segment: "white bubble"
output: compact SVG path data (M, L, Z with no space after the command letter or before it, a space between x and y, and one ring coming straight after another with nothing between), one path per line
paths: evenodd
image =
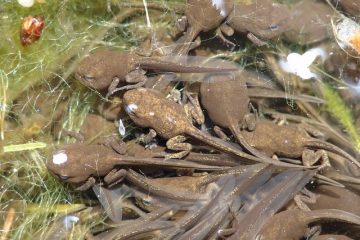
M53 163L58 165L62 164L66 162L68 158L67 155L64 150L61 150L59 151L54 154L53 155L53 160L52 158Z
M71 215L67 216L65 216L63 221L65 229L69 230L70 229L80 220L79 217Z

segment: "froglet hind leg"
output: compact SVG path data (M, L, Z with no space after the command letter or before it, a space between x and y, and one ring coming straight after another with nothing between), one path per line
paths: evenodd
M266 42L260 39L252 33L248 33L247 36L248 39L258 47L268 46L270 45Z
M230 139L222 129L218 126L214 126L213 129L216 135L221 139L225 141L230 141Z
M75 139L79 142L84 142L85 138L81 133L70 130L64 128L63 130L62 128L62 133L63 131L64 135Z
M93 186L95 185L96 181L97 180L93 177L89 177L86 182L75 189L75 190L80 191L85 191L89 189Z
M302 161L304 166L312 166L318 161L321 159L321 164L319 168L320 169L331 166L327 152L324 150L319 150L315 151L308 149L304 149L303 153L302 154Z
M138 141L146 145L147 146L152 144L150 143L156 143L156 139L155 138L157 135L156 131L153 129L149 129L149 132L146 134L142 134L138 139Z
M178 19L175 25L178 30L182 32L185 32L187 28L188 25L187 18L186 16L182 16L182 17Z
M116 77L114 77L114 78L108 89L108 94L107 92L106 98L107 98L115 93L119 91L125 90L129 90L139 88L144 86L147 80L147 78L145 75L146 71L145 71L142 69L137 69L135 70L130 72L125 76L126 83L136 83L132 85L121 86L123 87L116 88L120 81L120 79Z
M118 169L114 169L110 171L104 178L105 183L109 185L110 187L117 184L122 181L126 176L127 175L127 171L124 169L116 170Z
M115 93L117 88L116 88L119 84L121 80L119 79L121 78L115 77L113 78L112 79L112 80L108 88L108 91L105 97L107 99L112 95Z
M100 144L102 144L112 149L118 153L123 155L125 154L127 150L127 146L125 142L123 142L117 135L114 135L107 137L101 140Z
M315 203L318 196L314 193L305 188L304 187L294 198L294 200L297 206L302 210L307 211L311 211L311 210L307 205L306 203L314 204Z
M187 139L184 136L180 135L169 139L166 143L167 148L171 150L177 151L181 151L176 153L166 155L165 159L178 158L182 158L188 155L192 149L192 145L189 143L187 143L183 142Z
M256 127L256 115L251 113L249 113L245 115L244 120L242 126L242 128L245 128L250 131L254 131Z
M190 95L190 93L186 91L186 96L189 101L189 102L184 105L185 110L186 112L189 116L190 118L195 120L197 124L201 125L204 124L205 120L205 117L201 108L200 103L198 99L198 97L194 97Z
M325 140L325 134L323 132L316 128L306 123L302 122L300 123L299 123L298 127L304 129L307 133L316 138L320 139Z
M225 34L227 36L233 36L234 32L234 29L230 26L225 23L221 25L220 26L216 31L216 34L221 40L222 41L228 46L230 46L234 48L236 45L236 44L229 40L223 35Z

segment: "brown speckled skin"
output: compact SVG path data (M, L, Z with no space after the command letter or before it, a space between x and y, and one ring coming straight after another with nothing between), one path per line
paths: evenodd
M247 33L251 33L260 38L265 40L274 38L278 36L287 29L290 18L290 12L286 5L278 4L271 0L253 0L249 1L242 1L236 4L233 10L226 20L227 24L233 28L236 32Z
M271 163L278 166L290 167L294 167L294 165L281 162L270 159L263 159L243 152L237 147L201 131L193 126L189 120L182 106L166 98L160 93L151 89L137 88L139 89L130 90L125 93L123 97L123 101L125 109L131 118L138 126L152 128L162 137L166 139L169 139L179 135L188 135L220 151L233 154L235 156L249 160L260 162Z
M139 126L153 128L162 138L168 139L185 133L191 126L191 125L182 106L164 98L166 97L159 92L151 89L142 89L131 90L126 92L123 97L123 102L126 110L131 105L135 105L137 109L131 112L127 111L133 121Z
M281 126L268 121L260 121L256 123L256 128L253 132L245 131L241 131L247 142L256 149L265 153L269 156L275 155L294 158L302 156L303 151L307 148L317 150L323 149L335 153L344 157L358 168L360 167L360 163L350 155L338 147L330 143L309 136L305 130L294 125L285 125Z
M269 156L276 154L280 156L293 157L300 157L304 149L304 144L309 137L305 131L300 129L293 126L280 126L269 121L258 121L255 130L251 132L247 131L241 131L244 137L250 145L259 150L265 153Z
M287 210L274 215L263 227L258 236L262 237L258 239L267 240L277 240L281 239L292 240L299 240L305 235L308 228L308 224L315 221L332 219L334 221L339 220L337 221L353 222L359 224L360 220L358 216L339 210L332 209L309 211L304 211L297 209L293 209L291 210Z

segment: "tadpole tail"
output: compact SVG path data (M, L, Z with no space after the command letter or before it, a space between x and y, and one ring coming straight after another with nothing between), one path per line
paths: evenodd
M163 221L157 220L159 221L150 222L141 225L142 222L137 221L133 219L132 225L130 226L117 227L112 230L103 232L99 234L94 237L95 240L106 239L115 239L119 240L132 239L147 239L150 237L156 237L159 231L167 229L174 227L173 223L169 221Z
M304 212L305 216L304 215L305 219L304 220L309 223L320 220L329 219L346 222L349 223L360 225L360 217L356 215L342 210L334 209L323 209L319 210L313 210L308 212Z
M172 56L171 55L172 59L168 61L164 58L166 60L160 59L162 58L147 57L143 57L139 59L139 63L138 67L142 68L143 69L149 69L157 71L170 72L193 73L221 72L228 72L235 71L239 70L235 67L229 67L229 64L217 67L206 67L196 66L185 63L184 64L180 61L174 61L174 59L176 60L176 56ZM184 59L183 57L180 58Z
M131 169L128 169L127 179L135 185L147 191L152 194L162 197L171 199L179 201L188 201L192 202L195 201L204 200L203 196L199 193L198 195L194 193L189 191L189 192L186 191L182 192L175 189L173 189L167 188L158 184L153 183L152 181Z
M192 129L186 132L186 134L190 135L190 136L203 142L211 146L220 151L227 152L239 157L242 158L254 161L268 164L272 164L280 167L293 168L313 168L315 167L310 167L291 164L278 161L274 160L270 158L259 158L241 151L239 148L237 148L226 142L211 136L195 128Z
M273 98L280 98L292 100L300 100L308 102L316 103L320 104L324 103L324 100L313 96L302 94L294 94L294 95L286 93L286 92L278 90L270 89L252 88L248 88L248 94L250 97Z
M113 160L116 164L121 165L128 165L147 166L151 165L151 166L174 168L185 168L196 169L205 171L209 171L222 170L226 168L228 167L206 165L184 160L180 161L172 159L169 159L165 161L164 162L163 158L158 158L136 157L132 157L130 156L126 157L122 157L120 161L116 155Z
M305 146L314 148L315 147L321 149L327 150L334 153L338 154L343 157L347 159L352 162L352 163L358 167L360 167L360 162L353 157L349 154L343 150L336 146L327 142L317 139L309 139L308 141L307 139Z
M210 166L214 166L231 167L238 166L238 162L232 158L223 154L206 154L194 152L190 152L184 159L184 160Z
M191 48L191 46L194 40L197 36L200 33L201 29L192 27L189 27L186 32L184 36L176 43L177 45L173 51L172 53L175 55L178 55L183 56L187 55Z

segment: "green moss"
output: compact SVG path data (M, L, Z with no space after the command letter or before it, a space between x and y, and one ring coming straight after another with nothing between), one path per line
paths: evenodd
M85 116L91 110L96 110L95 104L98 99L98 94L73 83L72 72L80 58L95 48L104 46L122 50L127 50L138 45L147 37L149 33L143 13L133 13L126 6L135 5L142 7L142 1L82 1L78 0L68 1L47 0L44 4L35 3L32 8L24 8L15 1L2 1L0 8L0 30L1 34L0 51L0 136L6 140L1 142L0 163L0 183L2 187L0 194L0 207L4 213L11 207L16 208L16 218L9 234L9 239L31 239L44 233L60 214L72 212L83 205L88 200L67 186L59 182L48 173L45 164L47 157L54 147L52 137L53 133L49 127L42 131L32 139L26 139L22 133L26 124L33 121L36 123L39 114L35 107L26 107L25 112L21 105L14 111L13 105L21 98L20 103L26 105L30 98L37 98L38 94L46 94L55 99L58 92L59 99L49 102L49 110L45 111L49 124L59 105L66 104L66 113L62 120L61 128L78 131ZM45 26L41 38L36 42L27 47L22 46L20 40L20 27L23 19L29 15L45 17ZM169 29L173 27L170 23L175 21L176 15L164 13L151 18L154 29L168 27ZM102 224L100 219L99 221L79 225L76 231L72 232L70 238L75 239L81 239L91 226ZM185 1L166 1L158 0L150 3L166 8ZM59 144L75 141L70 138L64 138L59 135ZM111 11L108 11L107 3L111 3ZM7 132L7 128L11 129L12 133ZM150 16L155 16L152 11ZM12 125L7 127L5 123ZM0 221L1 227L4 222ZM35 95L30 94L34 91Z
M48 172L45 165L45 158L46 154L37 150L14 155L3 155L0 162L2 167L6 166L7 174L1 174L0 179L2 187L2 192L0 204L2 209L6 209L10 206L16 208L16 217L15 226L11 232L11 239L31 239L35 232L45 227L50 223L52 218L56 217L59 213L64 212L64 208L60 209L55 207L59 204L67 204L70 213L73 208L70 203L81 203L82 201L79 194L74 192L53 178ZM38 211L33 211L35 206L38 206ZM58 213L53 209L58 210Z
M339 121L339 122L344 128L353 140L358 151L360 151L360 137L354 124L354 119L353 119L351 110L348 108L337 92L328 85L329 84L324 83L322 86L324 98L326 102L326 110L335 118Z

